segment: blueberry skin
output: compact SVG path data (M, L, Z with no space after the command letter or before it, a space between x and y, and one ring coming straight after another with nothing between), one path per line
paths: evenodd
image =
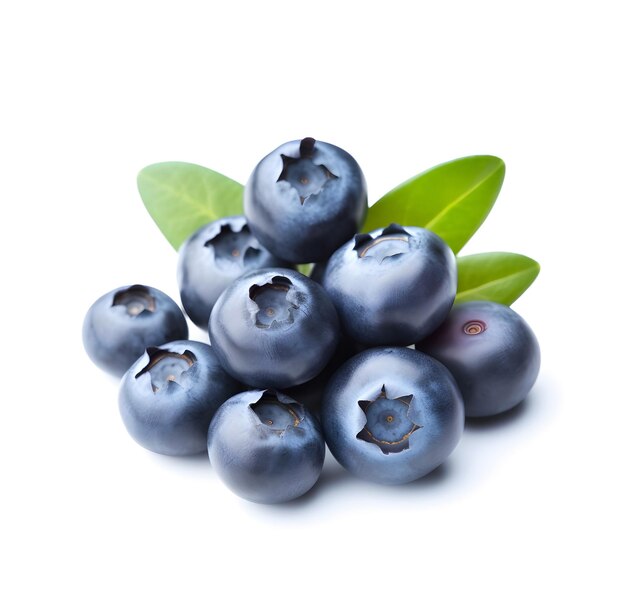
M217 412L208 430L207 445L211 465L225 484L236 494L250 501L268 504L284 502L297 498L307 492L317 481L322 469L325 453L325 446L318 420L303 406L282 393L263 390L251 390L236 395L224 403Z
M227 374L221 367L211 347L204 343L186 340L167 343L159 347L151 347L133 365L122 379L119 394L119 410L126 428L135 441L148 450L165 455L190 455L206 452L206 438L210 422L219 406L230 397L241 391L241 385Z
M347 361L332 377L324 396L321 418L324 435L329 449L338 462L357 477L383 484L401 484L413 481L427 474L444 462L459 442L464 426L463 401L459 390L452 376L444 366L425 354L403 347L379 347L366 350Z
M354 158L345 151L331 144L307 138L283 144L259 162L245 186L244 195L244 211L253 232L267 249L279 257L294 263L318 262L326 259L361 226L367 211L367 195L364 175Z
M431 333L443 322L454 302L457 285L456 261L453 252L441 238L424 228L400 226L393 224L386 228L355 236L333 254L324 271L321 282L336 307L344 330L355 340L365 345L411 345Z
M198 327L207 330L210 313L221 292L233 281L247 271L265 267L290 267L287 262L276 257L264 248L250 232L246 219L242 216L231 216L214 221L200 228L184 242L179 252L177 276L182 304L189 317Z
M417 347L440 361L451 371L457 382L464 398L466 415L470 417L485 417L495 415L513 408L525 398L536 381L540 366L540 351L537 339L525 320L509 307L498 303L486 301L474 301L455 305L443 325Z
M166 294L152 287L141 285L128 285L116 289L100 297L89 309L83 322L82 335L84 347L91 360L100 368L120 378L142 354L148 346L157 346L171 341L188 338L188 326L184 315L179 306Z
M294 270L279 268L268 268L245 274L231 284L218 298L209 319L209 337L220 362L226 371L250 387L282 389L304 383L319 374L335 352L339 338L339 321L332 303L320 285Z

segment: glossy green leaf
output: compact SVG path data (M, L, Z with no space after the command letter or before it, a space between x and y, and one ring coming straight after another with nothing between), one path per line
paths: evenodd
M181 162L166 162L151 165L140 171L137 180L139 192L146 208L168 241L177 249L197 229L203 225L224 216L243 214L243 185L207 168L198 165Z
M459 257L457 258L458 274L458 286L456 302L464 302L474 300L488 300L510 305L531 285L541 270L537 261L523 255L505 252L489 252Z
M432 168L400 185L385 195L369 209L363 230L368 231L394 223L402 225L425 227L436 233L446 241L456 254L461 249L484 221L496 200L504 180L505 166L501 159L491 156L473 156L454 160Z
M310 263L305 263L307 264L298 264L297 269L300 273L306 276L310 276L311 273L313 269L314 264Z

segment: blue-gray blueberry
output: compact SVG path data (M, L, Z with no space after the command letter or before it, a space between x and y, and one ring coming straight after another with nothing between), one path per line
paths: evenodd
M141 285L132 285L118 288L100 297L89 309L83 322L82 335L84 347L89 357L98 367L114 375L121 377L142 354L148 346L156 346L175 340L188 339L188 326L184 315L179 306L166 294L152 287Z
M241 385L227 374L220 365L211 347L204 343L186 340L168 343L158 347L149 347L144 354L128 371L122 379L119 394L119 407L122 419L130 435L143 447L154 452L169 455L188 455L206 452L206 438L210 421L221 404L241 390Z
M309 138L283 144L260 161L247 182L244 192L244 211L252 231L266 248L277 256L294 263L306 263L324 260L360 228L367 211L367 195L364 175L354 158L345 151L333 145Z
M321 416L324 435L329 449L338 462L357 477L384 484L401 484L415 480L427 474L444 462L459 442L464 426L463 400L456 383L449 371L439 362L425 354L403 347L378 347L365 350L345 362L332 377L324 395Z
M236 494L250 501L261 503L276 503L288 501L299 497L311 489L318 479L322 469L325 452L325 446L319 422L304 406L280 392L264 390L250 390L232 397L219 408L209 428L207 446L211 465L225 484Z
M332 303L321 286L307 277L293 270L281 268L266 268L245 274L233 282L219 297L209 318L209 334L211 342L222 365L230 374L250 387L283 389L304 383L318 375L333 356L339 340L339 321Z
M345 332L356 341L365 345L410 345L429 335L444 321L454 302L457 285L456 261L453 252L441 238L427 229L416 227L406 227L392 224L386 228L355 236L333 254L326 265L321 282L335 305Z

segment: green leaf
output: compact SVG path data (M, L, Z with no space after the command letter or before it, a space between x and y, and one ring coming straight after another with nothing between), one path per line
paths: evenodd
M165 162L148 166L141 170L137 178L138 189L145 206L159 228L176 250L196 229L220 217L243 214L243 186L235 181L207 168L198 165L181 162Z
M456 254L461 249L484 221L496 200L504 180L505 166L501 159L491 156L472 156L454 160L432 168L400 185L385 195L369 209L363 231L367 232L394 223L402 225L424 227L436 233L447 242Z
M297 269L300 273L306 276L310 276L311 273L313 269L314 264L310 263L305 263L307 264L298 264Z
M474 300L488 300L510 305L531 285L541 270L537 261L523 255L505 252L487 252L457 258L458 276L458 286L456 302L464 302Z

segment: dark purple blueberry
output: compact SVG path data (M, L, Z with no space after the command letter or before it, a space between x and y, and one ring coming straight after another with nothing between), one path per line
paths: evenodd
M82 336L85 349L91 360L100 368L114 375L121 377L126 371L142 354L148 346L156 346L170 341L188 338L188 326L184 315L179 306L164 293L154 288L142 285L133 285L118 288L99 298L89 309L83 323Z
M306 263L325 260L361 226L367 210L367 197L365 180L362 171L352 156L334 145L307 138L283 144L263 159L255 168L244 190L244 211L252 231L266 248L277 256L294 263Z
M458 388L450 372L441 364L425 354L403 347L379 347L363 351L344 363L330 380L324 395L321 417L325 439L331 453L348 471L361 478L385 484L402 484L418 479L442 464L459 442L464 423L463 402Z
M485 301L474 301L455 305L445 322L417 347L439 360L451 371L457 382L464 398L466 415L470 417L483 417L498 414L514 407L526 397L538 376L540 365L540 350L536 337L524 319L509 307L498 303Z
M251 390L239 394L226 401L217 412L209 428L207 446L211 464L225 484L236 494L251 501L261 503L277 503L292 500L304 494L317 482L323 466L325 446L318 420L302 405L282 393L264 390Z
M209 322L209 334L211 342L222 365L231 375L251 387L264 388L268 387L281 389L304 383L319 374L333 355L339 340L339 322L333 305L321 286L300 273L290 269L268 268L245 274L231 284L221 295L214 306Z
M119 408L124 423L131 436L143 447L154 452L169 455L188 455L206 452L206 438L210 421L220 405L229 398L241 390L241 385L227 374L221 367L211 347L203 343L185 340L165 344L159 347L149 347L143 356L131 367L122 380L119 395Z
M453 253L444 241L435 234L423 228L401 226L393 224L386 228L355 236L334 253L328 262L321 281L336 307L345 332L358 342L367 345L411 345L435 330L444 320L454 301L457 284L456 260Z
M288 263L276 257L267 251L250 232L246 219L242 216L231 216L214 221L199 229L184 242L179 253L178 268L178 283L183 306L192 321L198 326L206 330L211 310L222 291L237 278L246 272L265 267L289 267Z

